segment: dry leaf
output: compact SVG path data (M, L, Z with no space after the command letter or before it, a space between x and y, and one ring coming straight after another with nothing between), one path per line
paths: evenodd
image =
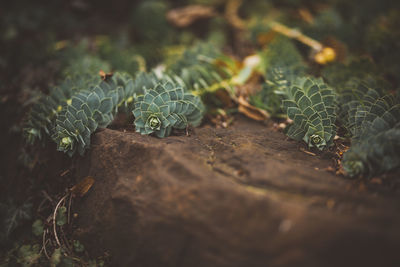
M88 176L85 178L80 182L72 187L70 190L73 194L79 196L79 197L83 197L89 190L93 185L95 180L94 179L93 177L89 176Z
M225 89L221 89L215 92L215 96L221 101L224 107L228 107L228 108L233 106L234 104L232 100L231 95Z
M99 74L102 80L106 80L112 77L113 75L113 73L112 72L108 73L105 73L102 69L101 71L100 69Z
M302 152L312 156L316 156L316 154L310 151L303 149L305 148L300 147L300 151L302 151Z
M372 178L369 182L372 184L376 184L381 185L382 183L382 179L378 178Z
M269 119L270 117L269 113L264 110L258 108L253 106L247 102L243 96L239 96L238 100L239 108L238 106L238 111L243 114L252 119L259 121L263 121Z
M181 8L178 8L171 10L167 13L167 20L173 24L178 27L186 27L190 25L197 20L200 19L208 18L216 16L216 12L215 12L213 7L208 6L196 5L192 5Z

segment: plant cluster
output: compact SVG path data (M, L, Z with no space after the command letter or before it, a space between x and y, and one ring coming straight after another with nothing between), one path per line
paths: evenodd
M335 120L336 122L335 105L334 107L335 96L334 91L327 86L321 79L303 78L297 80L290 88L287 100L283 100L283 106L289 118L293 120L293 124L289 126L287 133L288 136L295 140L302 140L307 143L310 148L315 147L321 150L332 145L333 143L333 139L336 133Z
M113 120L114 116L118 110L118 106L122 104L125 100L125 92L129 90L133 85L132 79L128 80L122 86L115 82L113 79L100 82L100 84L82 91L72 96L71 100L62 107L60 112L57 117L52 135L52 139L56 142L58 150L65 152L72 156L77 151L82 155L90 145L90 136L98 127L103 128L107 127Z
M322 73L325 80L312 78L312 75L305 78L290 71L290 67L273 69L265 76L266 81L261 90L251 98L253 104L270 112L277 118L282 110L287 117L294 121L286 130L287 135L292 139L306 142L310 148L315 147L321 150L332 145L338 127L342 128L344 133L343 137L351 140L351 147L343 156L342 165L346 174L351 177L378 175L394 169L400 166L399 143L399 123L400 119L399 106L399 99L389 92L390 83L377 74L376 66L369 60L364 58L353 62L347 65L336 63L326 67Z
M279 37L270 42L269 46L263 49L259 54L261 61L258 68L265 78L265 83L262 84L262 90L253 95L250 96L250 103L259 108L267 110L274 117L286 117L285 111L282 108L282 101L288 98L289 89L291 85L297 78L305 75L306 73L307 67L300 53L293 43L287 38Z
M117 112L134 113L136 130L143 134L154 134L159 137L165 137L170 135L172 129L183 129L189 126L198 126L204 114L204 106L200 98L190 91L198 88L196 84L192 85L188 81L172 73L162 72L158 74L156 70L148 72L138 72L134 78L127 73L103 74L102 79L91 70L97 66L98 60L91 66L84 57L81 62L74 61L74 65L65 68L75 70L73 66L77 65L82 73L74 73L70 75L58 86L51 88L49 96L43 95L33 107L25 126L25 133L27 142L33 144L37 139L41 140L45 136L49 136L57 145L57 149L71 156L77 152L82 155L90 146L90 136L99 128L104 128L111 124ZM191 64L200 68L189 70L198 75L197 69L202 69L202 64ZM208 64L204 69L209 68ZM186 52L183 57L187 56Z
M362 175L369 176L377 175L392 170L400 165L400 156L398 152L400 147L400 129L400 104L399 99L389 94L385 94L379 89L369 87L367 83L358 81L359 82L351 82L347 89L342 92L339 98L339 112L343 125L351 136L352 144L351 148L344 154L343 163L344 169L348 175L353 177Z
M137 54L138 49L122 49L120 53L107 38L96 39L98 54L110 61L113 69L128 68L131 75L118 73L101 78L96 75L99 69L110 70L110 65L98 57L78 56L66 66L63 73L65 79L44 96L33 106L25 131L29 144L48 135L56 142L59 150L72 155L76 152L82 154L89 148L91 135L97 129L109 126L118 112L133 114L136 130L142 134L153 134L159 137L166 137L174 130L199 125L206 109L200 98L226 88L233 101L237 101L238 91L236 85L243 85L250 77L261 76L261 90L254 94L249 94L249 105L265 110L274 118L288 118L292 122L285 131L292 139L305 142L309 148L327 149L333 145L333 141L338 132L351 141L352 147L344 156L343 165L349 176L372 175L398 167L396 152L387 152L382 140L396 137L398 100L388 92L396 82L396 67L387 55L379 59L379 55L384 53L383 42L396 49L397 32L394 26L398 20L395 12L388 12L390 5L380 11L380 15L363 32L367 37L355 36L365 44L366 51L370 53L370 58L355 55L345 64L337 62L328 64L337 58L342 51L339 47L330 48L278 22L271 23L258 17L262 12L251 10L251 5L243 6L244 14L256 14L254 20L238 22L232 26L243 24L256 42L263 45L256 54L260 61L256 67L251 67L223 53L210 42L203 42L184 50L179 58L169 58L163 51L175 50L171 44L178 34L160 15L168 11L169 2L155 0L139 4L132 22L143 22L143 29L135 29L136 35L150 44L154 40L161 43L164 48L152 51L164 59L164 63L149 71L145 71L147 61L151 67L155 65L148 53ZM314 24L298 23L301 29L312 37L320 39L326 38L327 31L336 32L338 40L333 40L334 44L347 41L346 23L348 19L341 3L313 14ZM351 25L353 31L365 21L365 15L356 13L357 22ZM377 163L373 160L384 152L390 158L387 163ZM299 43L293 42L292 37L313 48L306 59L307 49ZM292 25L297 22L279 13L280 19ZM158 38L166 32L171 33L171 39ZM270 8L272 4L259 5L264 8ZM380 68L387 63L387 71ZM365 145L375 141L376 145ZM276 36L276 32L286 36ZM214 7L223 6L221 2Z

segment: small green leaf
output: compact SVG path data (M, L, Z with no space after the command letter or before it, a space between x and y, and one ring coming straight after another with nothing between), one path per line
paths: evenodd
M100 103L99 111L103 113L110 113L112 111L113 107L113 103L111 98L105 98L101 100L101 105Z
M74 250L79 253L83 252L85 249L84 245L79 242L78 240L74 240L73 243Z
M61 252L61 248L57 248L57 250L56 248L51 256L50 261L50 266L52 267L56 267L59 263L60 265L62 255Z
M62 226L66 224L67 222L67 218L66 214L67 208L65 206L61 206L61 208L60 206L57 212L56 218L56 222L58 226Z
M93 92L89 94L87 99L87 103L88 105L91 109L95 109L99 108L100 104L100 99L98 95L94 92Z
M42 235L44 230L43 226L43 222L39 219L38 219L36 220L35 220L32 226L32 231L35 236L40 236Z

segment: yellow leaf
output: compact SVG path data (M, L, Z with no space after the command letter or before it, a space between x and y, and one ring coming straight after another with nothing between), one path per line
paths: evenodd
M263 121L269 119L270 117L269 113L264 110L258 108L253 106L246 101L243 96L240 96L238 99L238 105L239 103L238 111L243 114L252 119L259 121Z

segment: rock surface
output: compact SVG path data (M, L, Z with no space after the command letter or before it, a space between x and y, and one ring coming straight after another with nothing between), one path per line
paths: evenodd
M78 165L78 177L84 177L88 175L95 177L95 184L79 205L79 228L76 234L93 253L108 249L112 256L113 266L227 266L384 266L400 266L400 202L397 194L381 194L359 189L359 185L323 170L333 163L329 157L309 155L299 150L299 144L286 139L284 135L258 123L239 118L232 127L223 130L207 127L196 129L191 136L172 136L164 139L107 129L94 135L92 149Z

